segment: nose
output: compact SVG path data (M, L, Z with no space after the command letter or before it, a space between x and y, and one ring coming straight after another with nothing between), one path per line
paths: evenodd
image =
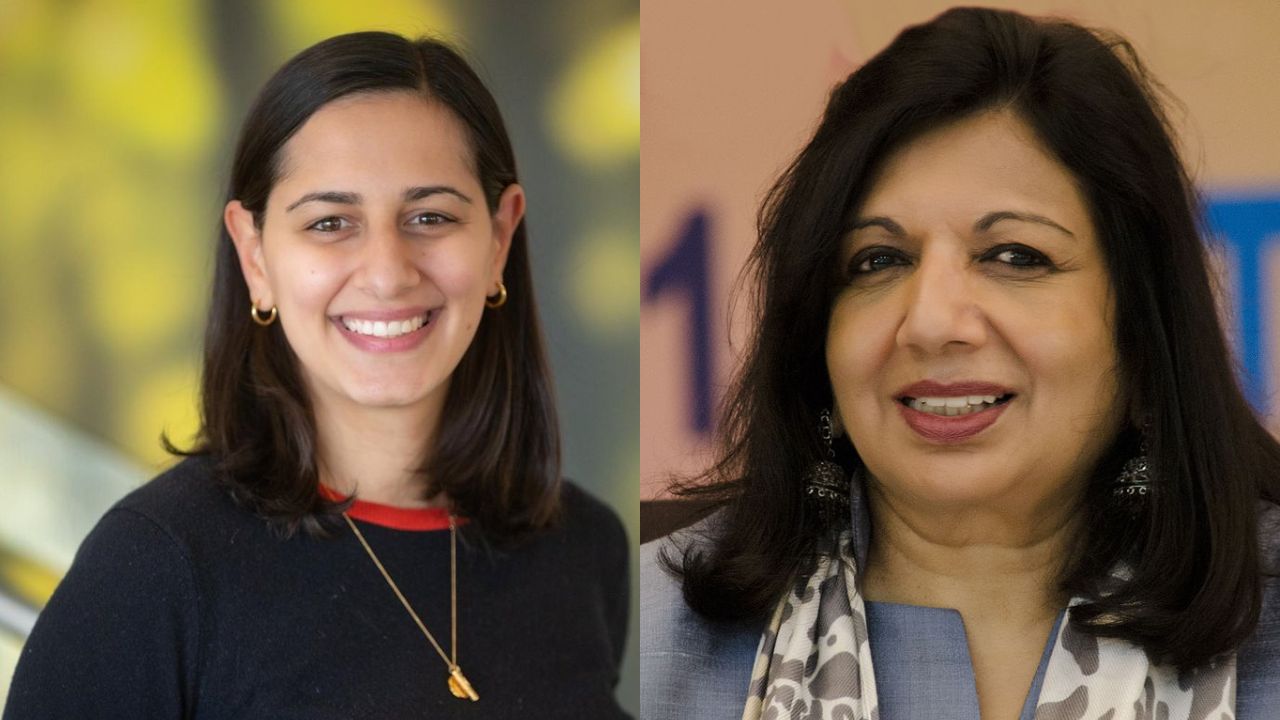
M988 324L970 268L970 260L961 248L934 249L931 253L927 247L915 271L908 280L905 296L905 309L896 337L897 345L928 354L937 354L981 346L987 340Z
M413 239L405 237L394 227L372 230L362 239L359 258L358 285L365 291L378 298L393 298L418 284L422 278L414 255L421 251Z

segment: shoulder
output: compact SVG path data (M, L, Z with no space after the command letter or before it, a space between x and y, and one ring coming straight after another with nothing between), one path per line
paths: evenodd
M251 529L266 536L270 531L266 522L236 505L226 488L216 480L215 459L209 456L194 456L185 458L118 500L103 516L82 545L81 555L90 547L151 543L166 547L163 551L171 557L180 557L195 570L202 570L210 554L218 554L231 538L244 537L245 528Z
M195 456L184 459L127 495L114 505L111 511L120 511L144 517L162 529L181 535L187 535L198 529L215 524L224 524L229 520L239 521L254 520L253 516L235 505L225 488L216 480L213 457Z
M560 537L561 541L573 547L590 549L606 563L626 570L629 544L625 527L618 514L609 506L572 481L564 480L560 486L560 516L551 533Z
M509 542L492 546L497 552L496 557L517 558L527 569L538 568L545 576L557 578L557 582L579 584L595 588L604 593L610 605L625 608L630 596L630 542L624 526L617 512L576 484L564 479L559 486L559 512L552 524Z
M568 532L581 532L604 531L608 533L623 532L623 524L617 513L610 507L573 481L565 479L560 485L560 498L562 514L562 523Z
M1270 503L1262 503L1259 514L1259 541L1263 570L1263 606L1254 634L1239 651L1238 660L1238 718L1264 717L1263 708L1273 708L1280 700L1280 506Z
M705 520L686 529L641 545L639 558L641 583L640 605L647 629L651 625L655 632L645 634L641 639L642 651L663 652L673 645L672 634L680 634L677 629L698 621L698 617L684 602L681 580L672 571L668 563L678 566L687 552L696 552L711 547L705 531L710 525Z
M736 625L710 621L694 612L684 601L681 583L666 567L666 558L678 563L686 552L709 550L715 515L686 529L640 547L641 590L640 611L644 629L640 641L641 687L641 718L648 720L689 717L710 718L739 718L745 702L751 670L762 630L760 626Z
M700 655L717 655L722 649L720 640L741 632L742 628L710 621L693 611L685 602L682 581L672 572L671 565L678 567L686 555L710 551L716 519L714 515L687 528L640 546L640 568L641 582L640 605L646 631L641 640L641 652L653 655L676 652L683 656Z
M1259 506L1258 525L1261 553L1265 566L1270 565L1266 569L1272 572L1280 573L1280 505L1268 502L1261 502Z
M216 477L214 457L195 456L184 459L123 497L110 508L100 521L89 538L101 543L129 542L134 536L139 541L167 545L169 556L180 557L199 575L208 574L233 544L242 547L248 542L273 545L281 541L265 521L234 502L229 491Z
M1269 503L1261 503L1259 507L1258 525L1260 557L1263 574L1264 599L1263 620L1275 624L1280 635L1280 505ZM1280 637L1277 637L1277 665L1280 666Z
M188 461L125 496L103 515L81 544L70 567L39 616L26 641L14 677L10 699L13 714L25 717L89 717L109 706L117 716L141 717L145 714L181 717L183 704L195 696L202 639L201 608L205 601L197 576L204 560L193 553L183 521L197 525L203 509L216 501L190 480L192 469Z
M215 480L212 458L199 456L186 458L130 492L115 502L99 520L85 540L79 554L83 553L85 543L120 541L122 534L166 540L177 546L186 546L188 539L202 535L207 527L235 518L241 522L253 518L250 514L236 507L230 497Z
M94 579L101 573L108 573L103 582L130 580L134 583L174 573L189 582L193 573L204 567L204 549L222 533L238 531L234 526L255 523L257 518L235 506L230 497L215 481L211 458L195 457L185 459L121 498L101 517L82 542L67 577L70 581ZM74 582L63 583L74 587Z
M640 651L643 675L664 672L669 662L669 655L681 648L681 637L692 627L697 627L697 619L683 599L681 583L666 566L667 558L679 563L680 557L675 545L668 537L641 545L639 553L640 577L640 592L639 605L644 631L640 637Z

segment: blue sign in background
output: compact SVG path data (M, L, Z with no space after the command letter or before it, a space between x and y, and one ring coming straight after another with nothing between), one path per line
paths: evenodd
M1234 308L1235 327L1229 329L1235 336L1243 389L1256 411L1265 415L1277 409L1272 397L1275 389L1275 378L1270 377L1271 361L1269 336L1276 322L1267 315L1272 295L1280 290L1280 286L1268 276L1267 249L1280 239L1280 192L1245 196L1210 195L1207 202L1207 214L1211 232L1230 250L1234 282L1231 295Z

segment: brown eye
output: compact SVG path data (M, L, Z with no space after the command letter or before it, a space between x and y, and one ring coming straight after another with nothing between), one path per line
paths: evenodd
M853 258L850 263L849 274L853 276L872 274L895 267L908 264L907 258L900 252L884 248L869 248Z
M415 225L432 226L445 224L453 221L453 219L440 213L434 212L422 212L412 217L410 223Z
M1023 245L1000 245L984 253L983 260L996 262L1017 268L1034 268L1053 267L1053 265L1044 254Z
M341 217L329 216L318 220L311 224L307 229L325 233L331 233L336 232L344 228L345 221Z

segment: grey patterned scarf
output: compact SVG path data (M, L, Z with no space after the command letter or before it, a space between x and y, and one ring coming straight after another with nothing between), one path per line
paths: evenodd
M861 533L846 532L820 550L814 571L796 584L778 606L760 641L742 720L780 720L787 717L814 720L879 720L880 716L864 601L858 589L857 572L865 561L867 520L859 482L854 482L854 525ZM1070 622L1062 622L1050 655L1034 716L1035 720L1180 720L1234 720L1236 673L1235 656L1192 673L1180 674L1173 668L1152 664L1143 650L1119 639L1097 638L1073 630Z

